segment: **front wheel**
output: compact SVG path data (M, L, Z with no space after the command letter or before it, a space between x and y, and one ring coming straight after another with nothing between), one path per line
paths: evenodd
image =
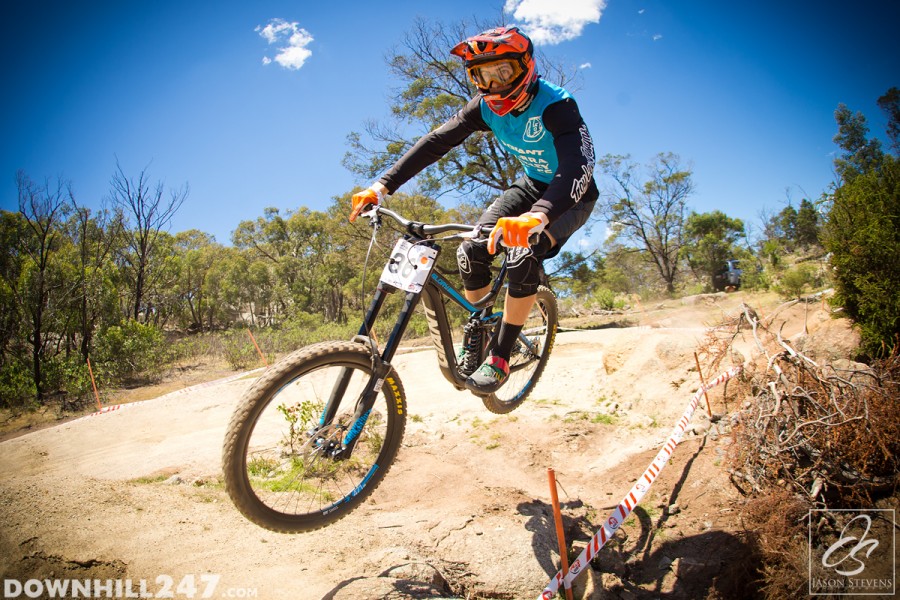
M301 349L276 364L251 387L242 399L229 424L223 450L223 467L226 490L237 508L249 520L267 529L287 533L310 531L327 525L345 516L367 498L381 482L396 457L405 429L406 403L401 383L393 371L381 382L373 408L358 419L354 414L358 402L373 376L372 361L368 347L354 342L325 342ZM327 405L334 408L326 420ZM342 451L349 443L352 451Z
M481 398L485 406L491 413L502 414L509 413L520 405L532 391L545 367L552 349L558 325L558 310L555 295L548 287L542 285L538 289L535 302L511 354L509 379L497 392Z

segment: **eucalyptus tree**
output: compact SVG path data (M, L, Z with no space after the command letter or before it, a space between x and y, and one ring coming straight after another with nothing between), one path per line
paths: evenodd
M597 164L604 176L605 185L602 195L615 241L637 253L653 265L669 294L674 293L679 271L679 260L682 247L685 243L684 232L688 199L694 191L692 172L681 164L681 159L673 153L659 153L642 169L627 155L606 155Z

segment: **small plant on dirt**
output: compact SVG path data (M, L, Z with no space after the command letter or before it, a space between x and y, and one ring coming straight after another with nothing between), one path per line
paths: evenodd
M590 422L597 424L601 424L612 425L616 423L616 417L612 415L600 413L596 413L591 417Z
M133 479L129 480L129 483L137 484L142 485L147 485L161 483L171 478L173 476L166 474L158 474L156 475L150 475L138 477Z
M315 407L310 401L305 401L291 406L281 404L276 407L279 412L284 416L289 426L289 430L285 440L285 444L288 448L290 453L295 452L298 447L302 444L304 433L310 428L315 416Z

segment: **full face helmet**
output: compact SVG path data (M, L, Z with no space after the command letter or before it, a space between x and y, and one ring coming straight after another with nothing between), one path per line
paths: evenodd
M463 58L468 75L490 109L500 117L527 104L532 84L538 79L533 54L533 45L530 39L515 27L498 27L468 38L458 44L451 50L451 54Z

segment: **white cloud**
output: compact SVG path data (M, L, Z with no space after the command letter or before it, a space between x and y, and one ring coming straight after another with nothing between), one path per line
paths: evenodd
M656 34L652 36L652 40L655 41L657 41L663 38L664 37L660 34Z
M578 66L579 69L587 69L592 67L592 65L590 62L586 62Z
M313 36L295 22L288 22L282 19L272 19L265 27L257 26L254 30L270 44L279 44L278 51L273 61L290 70L296 70L301 68L312 53L307 47L314 41ZM273 59L265 55L262 61L264 65L272 64Z
M580 37L585 24L598 23L606 6L606 0L506 0L504 10L523 23L523 28L535 44L555 44Z

